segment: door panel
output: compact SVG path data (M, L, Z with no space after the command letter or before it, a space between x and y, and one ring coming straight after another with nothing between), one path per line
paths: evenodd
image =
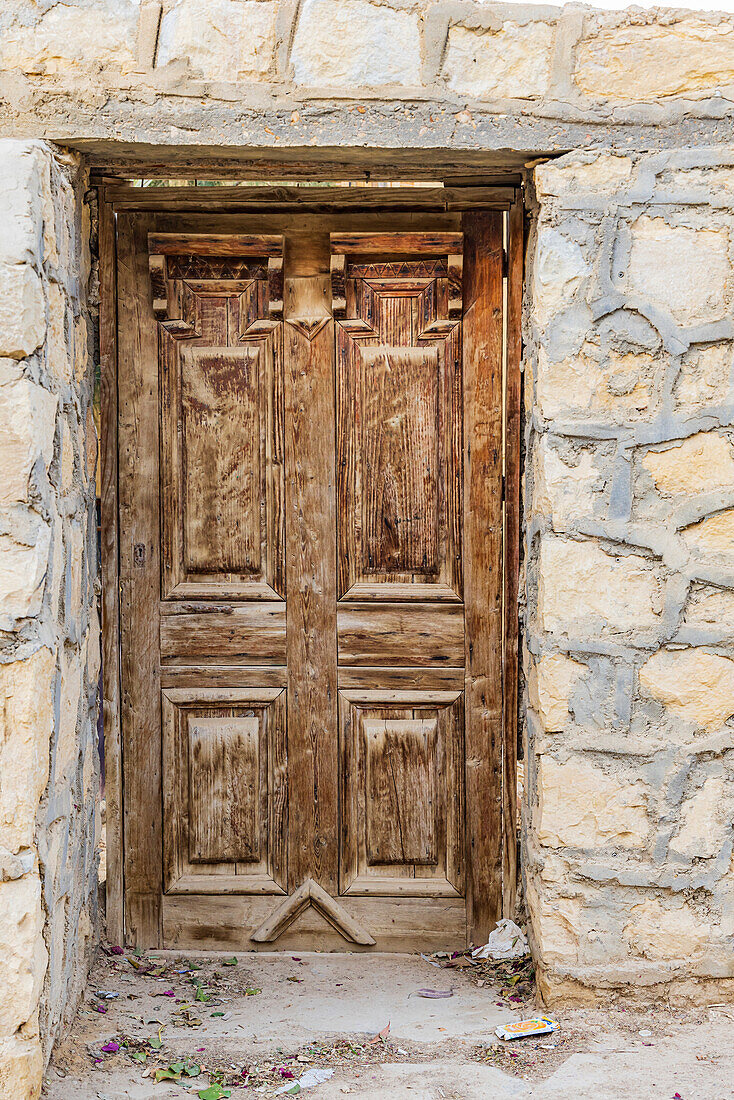
M500 913L501 832L496 814L501 763L501 530L502 214L464 219L448 214L422 230L416 215L388 215L382 229L324 214L282 219L283 233L258 233L247 219L122 215L118 219L121 301L120 486L127 936L146 945L262 949L436 950L484 938Z

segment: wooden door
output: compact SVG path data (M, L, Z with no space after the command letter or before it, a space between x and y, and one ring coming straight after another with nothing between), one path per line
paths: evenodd
M502 571L502 213L472 215L311 215L249 218L129 213L118 216L119 489L125 911L127 940L168 947L429 950L482 942L501 913Z

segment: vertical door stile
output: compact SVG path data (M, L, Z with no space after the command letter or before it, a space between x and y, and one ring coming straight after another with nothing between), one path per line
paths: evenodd
M125 928L127 940L143 947L159 947L162 873L161 742L159 648L160 550L158 360L155 322L150 303L148 260L148 233L152 220L149 216L136 214L120 219L118 243L118 333L120 369L118 391L120 427L119 476L122 722L125 733L123 764L125 795L124 838L126 903Z
M334 337L330 289L330 245L328 233L292 233L286 237L284 269L285 365L286 561L288 679L287 704L289 799L289 892L297 889L310 877L332 896L338 893L338 803L336 589Z
M502 911L502 745L503 723L502 692L502 303L502 216L501 212L464 215L464 484L465 490L464 535L466 653L466 795L468 936L471 943L483 944Z

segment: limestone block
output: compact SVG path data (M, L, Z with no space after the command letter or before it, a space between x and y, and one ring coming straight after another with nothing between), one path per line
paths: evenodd
M620 424L649 420L657 410L657 385L662 363L650 354L645 353L609 351L605 356L597 346L585 342L578 354L555 361L551 360L542 346L539 352L537 374L536 401L545 420L591 419Z
M38 143L6 139L0 142L0 208L3 224L3 232L0 236L0 263L13 265L39 262L42 257L41 240L42 212L38 182L39 178L39 166L43 155Z
M48 314L46 360L48 369L59 379L67 384L72 380L73 362L67 335L67 323L68 305L64 288L56 282L48 283L47 292Z
M540 757L538 775L539 818L537 832L538 841L543 846L557 848L565 847L599 848L609 845L627 849L643 847L648 833L647 803L648 789L641 781L630 782L624 777L609 774L585 760L572 758L562 765L546 754Z
M729 568L734 567L734 509L727 509L707 517L700 521L685 528L680 534L685 546L708 564L717 563Z
M695 346L682 358L680 369L674 387L674 397L677 410L683 412L687 410L696 413L709 407L723 404L729 400L732 392L732 344L727 342L718 344Z
M683 627L695 630L700 630L713 633L718 640L727 641L734 641L734 591L710 586L693 589L684 612Z
M667 495L686 495L734 488L734 452L730 436L711 432L699 432L680 443L662 450L650 450L643 455L642 465L650 474L658 490Z
M103 17L95 6L61 3L48 7L29 25L15 24L0 38L0 68L45 76L53 76L69 73L96 73L100 68L113 67L127 74L136 68L136 41L138 6L130 0L106 0Z
M588 670L586 665L560 654L542 656L531 669L528 686L530 704L539 716L543 729L547 732L561 732L568 726L570 698L576 685Z
M42 934L43 924L40 881L37 874L29 874L18 880L0 883L0 957L3 961L3 979L0 985L0 1036L10 1036L33 1016L37 1009L47 963L47 956Z
M532 510L551 517L554 529L560 532L579 520L592 515L605 482L598 458L590 449L582 449L574 456L575 462L565 461L561 452L550 443L547 435L543 435L537 442L533 457L534 463Z
M588 917L581 899L545 895L537 890L530 881L527 890L527 900L535 944L537 952L544 963L573 962L578 959L579 947L588 932Z
M53 681L55 670L55 661L49 648L41 648L28 658L0 665L0 846L14 853L32 847L34 836L35 816L48 779L50 745L54 719Z
M417 85L421 83L419 22L417 12L398 10L360 0L305 0L301 8L291 56L295 81L299 84L347 86L351 95L357 86L377 86L385 84Z
M273 64L275 41L276 0L181 0L164 15L161 24L157 60L158 65L185 60L206 79L227 82L239 80L260 80L266 78Z
M663 218L642 215L631 226L632 242L625 284L628 290L648 300L659 308L671 312L675 320L683 324L703 323L720 319L726 314L729 297L729 231L724 225L699 228L671 224Z
M555 27L547 22L534 21L521 25L512 21L505 21L498 30L484 29L477 30L458 25L450 26L443 70L451 89L460 93L479 98L514 98L533 99L545 96L549 84L553 54Z
M683 803L681 810L682 816L682 826L670 842L670 850L689 859L698 858L712 858L719 855L728 831L724 823L727 808L731 817L731 806L727 806L724 801L725 782L722 776L709 776L695 793Z
M692 956L700 955L705 948L711 932L710 925L702 919L684 902L662 902L655 898L649 898L632 907L630 913L631 918L624 929L623 935L631 951L642 957L655 960L678 959L689 962Z
M13 265L0 262L0 355L18 359L30 355L43 343L45 331L45 308L42 282L35 270L27 264Z
M581 42L577 49L574 80L578 88L590 96L627 101L642 101L659 97L703 93L714 94L717 88L734 83L734 28L729 21L712 22L690 15L662 25L653 23L611 26L604 26Z
M0 505L28 501L30 473L39 457L47 469L53 457L56 412L58 400L54 395L21 374L16 360L0 359L0 472Z
M49 562L50 528L37 514L33 514L33 522L25 525L25 530L17 532L22 542L7 534L0 535L0 630L14 630L16 621L37 615L40 610L43 590Z
M61 681L61 695L59 721L56 733L56 742L53 757L53 780L57 785L69 780L76 770L79 758L78 728L83 686L83 669L86 659L86 652L80 653L72 649L64 652L62 656L60 673Z
M633 554L616 556L606 553L593 541L578 541L556 536L547 536L542 540L540 555L538 609L544 630L581 637L593 637L613 635L628 631L645 631L656 625L661 599L661 585L656 567L643 557Z
M660 702L674 715L709 731L719 729L734 712L734 660L696 647L682 650L662 650L650 657L639 670L639 684L647 695Z
M40 1040L37 1036L28 1039L19 1035L5 1038L0 1037L0 1097L4 1100L16 1100L21 1097L25 1100L39 1100L41 1093L44 1063Z
M578 243L551 226L544 226L539 231L537 240L535 262L532 269L533 307L534 318L539 325L543 326L557 313L567 308L575 296L580 292L591 273L591 269L584 256Z
M572 154L537 166L533 172L538 200L542 204L552 197L573 197L579 195L589 195L610 196L627 189L633 180L633 160L629 157L608 153L590 154Z

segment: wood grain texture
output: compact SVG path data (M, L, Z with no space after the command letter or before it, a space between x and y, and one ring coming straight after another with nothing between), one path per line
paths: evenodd
M312 907L350 944L367 945L374 946L375 940L362 926L355 921L341 904L333 898L314 880L308 878L251 934L251 940L257 943L274 943L289 928L306 909Z
M366 855L369 864L435 864L437 859L436 814L436 756L437 744L436 717L418 713L414 718L406 719L388 717L364 718L361 724L365 754Z
M260 840L258 825L260 814L260 724L258 717L234 715L227 717L192 715L188 718L189 758L189 858L191 862L217 863L224 862L256 862L260 856Z
M339 905L376 940L375 946L350 943L348 949L355 952L389 951L413 953L417 943L427 952L456 949L466 944L466 918L463 898L454 896L436 897L363 897L339 896ZM225 950L230 951L273 950L273 943L250 940L250 935L279 907L279 898L259 896L229 896L188 895L163 897L164 941L173 949ZM322 951L341 952L345 951L345 940L315 907L308 905L278 939L277 949L291 953L313 949L315 943Z
M281 255L283 248L282 238L276 234L268 236L257 234L196 234L184 233L178 234L150 233L148 241L150 255L201 256L227 257L266 256Z
M341 888L349 896L460 896L464 890L464 724L462 692L428 691L420 689L396 691L373 689L339 690L339 709L341 764Z
M464 490L465 494L464 543L466 647L466 754L467 903L468 936L476 944L483 944L502 913L502 497L502 348L503 332L502 301L502 218L501 214L465 215L464 292Z
M396 667L403 665L424 666L462 666L464 662L464 614L461 606L452 604L376 603L350 603L340 603L338 610L338 641L340 666L357 665Z
M283 602L248 601L244 603L226 605L181 603L164 605L160 620L160 652L162 661L186 664L214 662L226 662L236 664L286 664L286 608Z
M331 895L338 893L338 755L335 735L337 690L335 497L334 404L334 336L329 303L329 236L304 234L287 236L284 266L286 471L286 556L288 683L289 832L288 878L290 890L296 890L306 878L312 878ZM290 319L316 321L326 318L327 322L310 337Z
M102 195L99 205L100 359L101 397L101 560L102 584L102 704L105 758L106 835L107 841L106 902L107 935L112 943L121 944L124 938L123 821L123 788L120 716L120 666L118 485L117 300L117 265L114 214Z
M147 235L152 223L147 215L118 216L118 351L121 368L118 375L119 454L120 598L123 769L125 796L124 836L125 880L125 941L147 948L159 946L162 857L160 704L158 655L159 637L160 536L158 494L158 463L159 449L156 326L149 297Z
M400 586L401 598L439 598L461 600L461 326L449 318L448 253L456 247L461 234L391 233L332 235L332 286L341 294L337 330L337 422L339 521L339 589L341 598L363 598L367 586L390 600L392 586ZM410 256L418 245L432 240L443 253L436 258ZM334 252L335 248L367 248L368 264L360 251L355 262L349 252ZM385 255L373 253L380 246Z
M161 209L195 210L208 209L283 211L291 209L307 211L354 210L411 210L438 211L506 208L514 200L514 187L409 188L309 187L218 187L209 189L171 186L163 188L144 189L121 185L110 185L107 189L108 200L118 209L156 210Z
M516 916L518 864L517 824L518 685L519 671L519 621L518 594L520 559L520 518L522 377L522 334L521 330L524 258L524 208L519 200L510 209L508 220L507 355L505 397L505 535L504 558L504 693L503 839L503 915L511 920Z
M165 893L230 893L282 894L285 886L287 807L287 761L285 693L280 687L201 687L202 675L192 687L165 688L162 695L163 727L164 880Z

